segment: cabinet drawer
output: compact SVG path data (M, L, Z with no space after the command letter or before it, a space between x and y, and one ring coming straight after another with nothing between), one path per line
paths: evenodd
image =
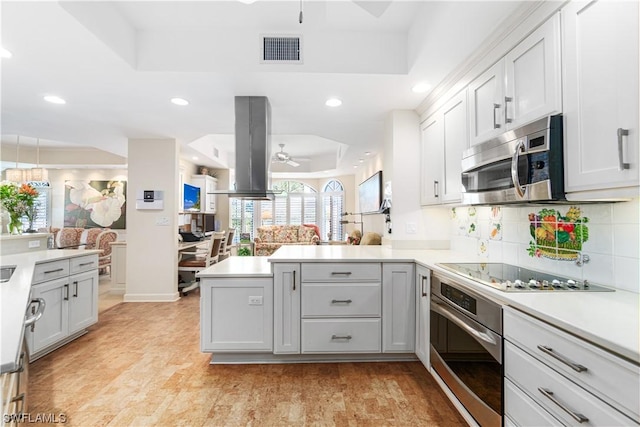
M74 274L92 270L98 268L98 259L97 254L92 254L83 256L71 258L69 261L70 267L70 274Z
M334 283L304 283L302 287L302 317L316 317L320 316L331 317L349 317L353 316L368 317L379 317L381 313L381 287L379 283L352 283L348 284Z
M547 411L567 425L577 425L580 417L587 418L589 426L628 426L634 424L631 420L618 411L558 373L532 357L508 341L505 345L505 376L517 385ZM547 397L543 392L548 393Z
M34 275L32 283L35 284L54 279L62 277L65 277L69 275L69 259L65 259L61 260L37 264L34 269Z
M306 263L302 265L302 282L381 282L381 263Z
M515 426L548 426L550 427L557 426L561 423L552 416L508 379L505 379L504 389L505 393L504 399L505 401L505 414Z
M638 387L640 380L640 368L595 346L523 313L510 308L504 308L504 335L506 339L517 344L535 357L607 402L635 419L639 419L640 407L640 391ZM564 362L553 356L561 358Z
M380 319L302 319L302 353L381 353L381 326Z

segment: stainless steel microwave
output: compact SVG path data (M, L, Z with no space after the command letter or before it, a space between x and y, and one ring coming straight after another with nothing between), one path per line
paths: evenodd
M489 141L475 145L464 151L462 162L462 200L464 204L495 204L554 201L564 200L563 133L562 115L554 115L541 119L505 133Z

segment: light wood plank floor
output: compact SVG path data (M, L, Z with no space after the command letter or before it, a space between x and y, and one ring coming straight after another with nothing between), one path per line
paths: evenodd
M99 323L90 328L90 333L32 364L29 383L30 413L65 413L71 426L171 426L175 425L198 426L332 426L446 426L467 425L420 363L363 363L264 365L209 365L209 355L199 352L199 293L195 292L175 303L121 303L101 313Z

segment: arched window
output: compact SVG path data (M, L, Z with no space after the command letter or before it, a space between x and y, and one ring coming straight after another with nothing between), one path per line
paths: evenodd
M326 236L326 240L341 240L343 235L343 225L341 224L342 214L344 211L344 187L338 180L331 180L323 187L322 200L322 223L321 232L323 237Z

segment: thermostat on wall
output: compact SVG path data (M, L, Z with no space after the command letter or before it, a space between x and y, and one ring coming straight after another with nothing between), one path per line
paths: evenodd
M136 209L141 210L161 210L164 208L163 197L163 191L153 190L142 190L137 192L136 203Z

